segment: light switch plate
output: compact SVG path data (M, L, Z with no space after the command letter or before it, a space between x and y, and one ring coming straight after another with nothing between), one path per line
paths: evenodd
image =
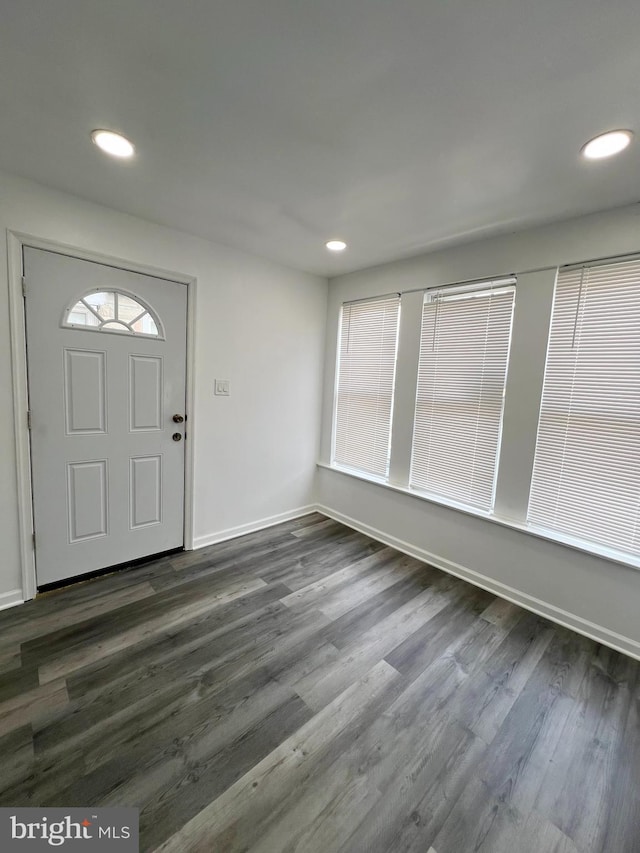
M229 387L230 385L229 380L220 379L216 379L214 387L214 394L220 396L229 396L230 392Z

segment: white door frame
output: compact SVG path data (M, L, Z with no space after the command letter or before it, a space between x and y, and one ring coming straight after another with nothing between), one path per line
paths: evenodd
M23 600L35 598L37 590L33 533L32 484L30 454L30 435L27 422L28 396L25 308L23 294L23 247L29 247L47 250L184 284L188 287L187 320L186 408L188 414L187 439L185 447L184 548L192 551L194 538L193 517L194 476L195 354L196 278L184 274L107 255L20 232L8 230L7 237L12 386L13 390L14 424L20 553Z

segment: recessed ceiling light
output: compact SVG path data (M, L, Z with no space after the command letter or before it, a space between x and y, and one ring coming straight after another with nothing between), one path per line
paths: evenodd
M594 138L585 144L581 150L582 155L588 159L599 159L608 157L616 154L622 151L630 144L633 134L630 130L613 130L600 135Z
M102 150L106 153L119 158L128 158L132 156L135 150L133 145L130 141L120 134L112 131L101 129L97 129L91 132L92 141Z
M326 248L334 252L340 252L346 249L347 245L344 241L340 240L331 240L326 243Z

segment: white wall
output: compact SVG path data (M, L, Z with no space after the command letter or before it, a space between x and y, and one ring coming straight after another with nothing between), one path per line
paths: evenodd
M293 271L231 249L104 208L0 172L0 228L31 235L137 264L180 273L197 278L197 301L195 371L195 430L194 536L197 546L274 516L290 513L313 502L314 466L318 451L327 287L325 279ZM4 555L0 567L0 606L19 597L21 583L19 553L8 303L7 245L0 240L0 437L3 449L0 459L0 539ZM213 396L214 377L231 380L230 398Z
M619 648L640 656L640 571L521 531L321 466L318 472L318 500L331 514L423 558ZM514 335L520 345L511 352L502 448L502 467L495 510L515 524L522 523L527 509L522 499L532 463L536 421L554 276L558 265L640 251L640 204L430 254L332 279L329 289L321 464L330 462L335 363L340 305L342 301L475 279L519 273ZM403 368L399 360L396 400L409 400L411 371ZM407 433L406 413L399 418L400 453ZM411 350L409 339L400 342L400 352ZM397 469L392 453L391 476ZM415 353L403 360L411 363Z

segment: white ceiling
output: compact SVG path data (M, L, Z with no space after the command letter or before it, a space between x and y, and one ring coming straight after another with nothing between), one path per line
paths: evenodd
M271 258L296 268L331 275L418 253L426 249L639 200L640 196L640 2L628 0L258 0L3 0L0 33L0 168L121 210ZM612 161L581 162L577 150L592 135L616 127L631 127L638 135L632 148ZM88 141L95 126L122 130L137 145L137 157L127 164L106 158ZM322 244L331 237L344 237L350 247L342 256L330 256Z

